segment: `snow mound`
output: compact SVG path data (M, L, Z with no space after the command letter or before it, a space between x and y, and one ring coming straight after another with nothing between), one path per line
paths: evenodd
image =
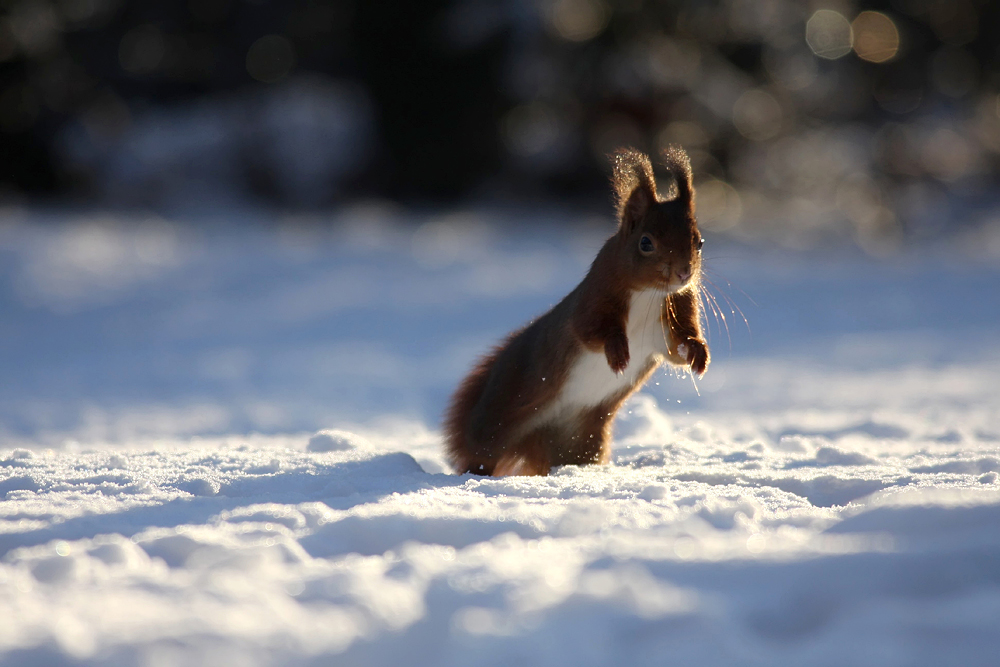
M336 429L326 429L318 432L311 437L307 446L307 451L314 452L321 452L340 451L371 447L370 443L363 437L347 431Z
M354 430L324 430L312 436L304 452L278 439L191 445L168 451L0 452L0 664L110 664L385 665L630 664L732 665L864 664L876 654L887 664L977 664L1000 648L1000 486L982 478L1000 453L996 439L932 440L866 428L864 439L845 439L858 417L847 413L819 430L755 419L757 430L741 415L717 415L713 422L664 412L647 396L626 405L622 431L609 466L561 467L545 478L483 478L426 472L441 464L440 438L398 423L357 435ZM923 427L945 433L969 417L942 412ZM774 446L794 437L797 447Z

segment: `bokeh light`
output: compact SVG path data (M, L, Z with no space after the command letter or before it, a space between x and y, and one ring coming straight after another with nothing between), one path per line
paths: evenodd
M693 150L707 147L710 142L710 137L704 128L698 123L691 121L675 121L665 126L658 134L656 142L658 151L663 151L671 144L683 145L689 153Z
M975 39L979 31L979 20L977 11L970 0L940 0L935 2L926 2L926 10L931 26L937 37L946 44L953 46L963 46Z
M946 46L934 53L931 59L929 69L930 80L938 91L949 97L959 98L968 94L977 86L979 77L978 64L974 57L964 49Z
M783 120L783 115L781 107L777 100L767 92L758 89L747 91L737 100L733 110L733 122L737 130L745 137L754 141L764 141L772 138L780 132Z
M770 45L764 50L762 58L764 67L772 80L786 90L801 90L807 88L816 80L818 72L817 62L809 50L797 44L790 48L778 48Z
M817 56L828 59L838 59L851 52L853 44L853 35L851 25L843 15L833 10L822 9L815 12L808 21L806 25L806 41L810 48Z
M610 9L600 0L555 0L550 11L550 24L557 34L564 39L573 42L582 42L594 38L604 30L610 17Z
M837 187L835 200L837 208L858 227L866 227L874 225L881 214L883 197L880 189L866 173L856 172L843 179Z
M863 11L854 20L851 25L853 33L853 47L858 56L864 60L877 63L885 62L895 57L899 49L899 33L893 21L883 13L872 11Z
M28 56L45 57L58 49L60 32L62 27L60 19L53 6L45 2L32 1L34 2L5 3L4 9L8 12L6 23L9 31L20 50Z
M293 47L287 38L280 35L267 35L256 40L249 49L246 58L246 70L254 79L266 83L273 83L282 79L290 73L295 64L295 55Z
M163 34L156 26L148 24L131 29L122 39L119 48L119 61L122 68L127 72L139 74L147 73L156 69L164 58L165 50L165 42Z
M558 121L553 111L541 103L535 103L517 106L509 112L504 119L503 126L503 137L509 150L518 155L526 157L534 156L544 152L555 142L559 131Z
M698 183L696 189L696 202L699 225L706 230L713 232L723 231L731 229L740 223L743 210L740 196L736 189L724 181L712 178L707 178Z
M649 41L647 53L650 75L655 86L664 89L688 89L696 85L701 68L701 54L697 44L687 40L677 40L659 36Z
M898 68L890 66L882 71L875 84L874 96L876 101L882 109L891 113L901 115L910 113L918 108L924 96L923 73L916 67L904 67Z
M966 175L973 170L976 157L973 148L967 140L951 128L937 128L929 134L922 143L921 157L925 169L935 177L946 182L956 181Z
M605 159L617 149L623 146L637 147L645 149L646 139L642 130L632 117L626 114L618 113L605 114L594 126L589 137L591 152L595 159Z

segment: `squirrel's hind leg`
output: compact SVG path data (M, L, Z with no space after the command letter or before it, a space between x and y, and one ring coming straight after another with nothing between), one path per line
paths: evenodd
M548 475L552 466L549 452L552 436L548 429L542 428L530 432L523 437L514 445L508 448L499 458L491 475L498 476L516 475L527 476L541 476Z

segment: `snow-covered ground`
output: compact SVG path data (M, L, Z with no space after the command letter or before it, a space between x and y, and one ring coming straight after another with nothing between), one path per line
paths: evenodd
M154 218L4 211L0 225L0 665L112 664L117 665L994 665L1000 652L1000 245L987 236L878 261L842 249L828 252L767 249L708 239L705 259L729 328L711 318L713 364L703 381L662 373L622 411L611 466L559 469L548 478L483 479L446 474L436 423L449 393L476 355L508 330L550 306L578 281L608 228L600 218L570 229L565 212L410 214L372 205L319 220L249 218L240 228L204 217L178 224Z

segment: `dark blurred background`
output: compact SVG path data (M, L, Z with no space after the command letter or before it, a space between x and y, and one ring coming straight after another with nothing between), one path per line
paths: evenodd
M979 0L897 0L878 2L799 2L788 0L333 0L0 0L0 199L18 202L53 201L86 206L157 208L264 203L282 208L316 210L358 200L391 199L413 207L547 199L607 205L607 154L621 144L652 151L672 142L687 147L697 171L700 219L710 231L783 238L807 246L832 235L852 238L873 253L887 252L910 239L936 238L956 226L975 227L995 217L1000 159L1000 4Z

